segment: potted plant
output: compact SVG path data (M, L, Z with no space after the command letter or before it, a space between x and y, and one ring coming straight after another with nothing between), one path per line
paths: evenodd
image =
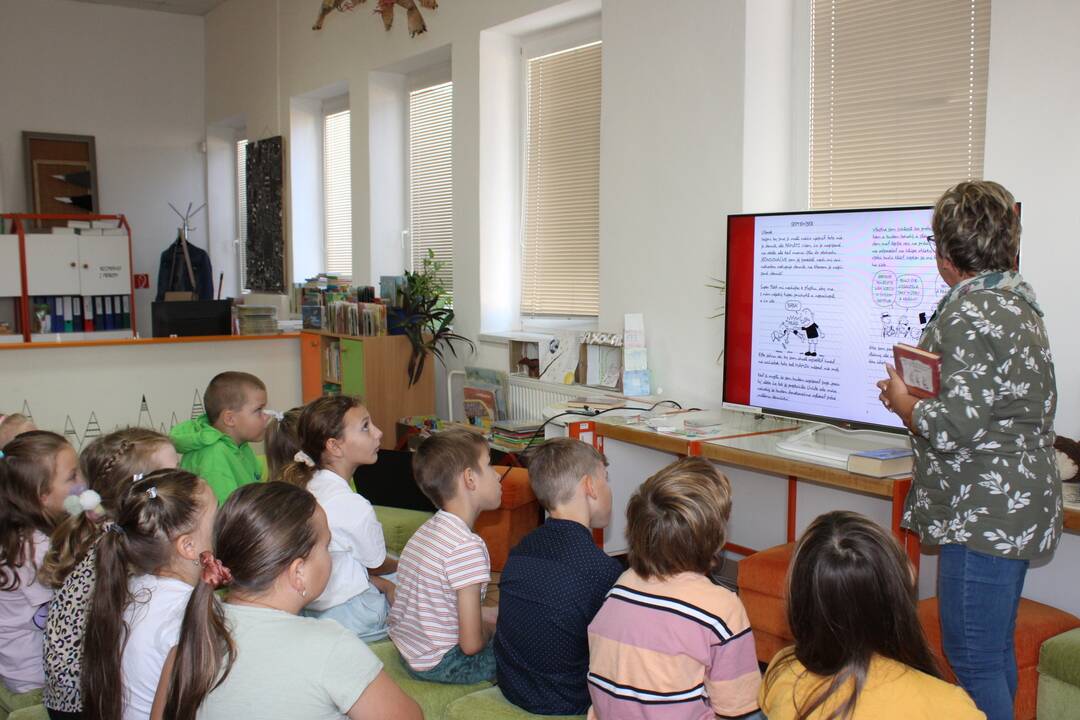
M454 310L448 301L445 288L437 276L444 263L435 260L433 251L429 250L420 270L413 272L406 270L404 274L404 283L399 287L396 316L402 332L409 338L412 349L408 366L409 386L414 385L422 376L428 355L433 355L445 364L444 351L449 350L456 358L457 354L454 342L463 342L474 352L476 347L473 342L453 331Z

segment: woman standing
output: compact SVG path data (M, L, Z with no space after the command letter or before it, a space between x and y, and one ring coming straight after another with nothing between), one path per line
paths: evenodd
M939 273L949 288L923 333L919 347L941 354L941 390L935 399L915 399L892 367L888 367L889 378L878 383L882 403L901 418L911 431L915 462L913 486L906 501L903 523L927 544L940 546L938 591L943 645L953 671L989 720L1012 720L1017 677L1013 639L1017 610L1029 562L1052 555L1062 531L1061 484L1054 457L1055 374L1041 312L1032 289L1016 271L1020 224L1013 196L996 182L964 182L948 190L935 205L932 223Z

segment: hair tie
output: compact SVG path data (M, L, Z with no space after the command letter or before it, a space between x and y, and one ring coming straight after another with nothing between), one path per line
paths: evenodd
M90 521L97 522L104 516L106 511L102 505L100 494L91 489L79 491L77 486L76 491L66 497L63 503L64 509L73 517L78 517L85 512Z
M269 409L262 409L263 414L270 416L278 422L283 422L285 415L281 412Z
M201 580L215 589L230 584L233 579L231 572L226 566L209 551L202 551L199 556L199 561L202 566Z
M301 450L294 455L293 460L296 462L301 463L309 467L315 467L315 462L307 453Z
M144 474L142 473L137 473L133 475L132 482L136 483L144 479Z
M146 490L146 494L152 499L156 499L158 496L158 491L156 486L152 486Z
M0 460L4 459L5 455L3 451L1 449L0 451Z
M126 532L122 526L115 522L110 522L105 525L105 531L120 535L126 535Z

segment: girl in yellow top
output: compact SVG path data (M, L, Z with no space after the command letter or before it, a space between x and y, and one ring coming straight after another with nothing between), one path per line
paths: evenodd
M986 720L965 691L942 680L917 618L915 578L900 546L883 529L857 513L838 511L818 516L796 546L789 577L787 616L796 644L779 652L768 668L761 688L760 707L769 720L938 720Z

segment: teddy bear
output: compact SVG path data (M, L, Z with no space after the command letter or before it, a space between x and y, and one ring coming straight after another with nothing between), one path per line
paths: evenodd
M1080 505L1080 442L1059 435L1054 444L1056 458L1060 476L1063 482L1063 493L1065 504Z

